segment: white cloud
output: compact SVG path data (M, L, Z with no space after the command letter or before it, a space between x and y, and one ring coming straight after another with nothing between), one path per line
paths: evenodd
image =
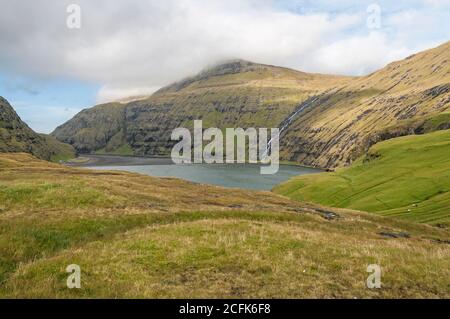
M122 101L120 100L128 101L131 99L139 99L139 97L148 96L154 92L159 89L159 86L153 87L139 87L131 86L133 87L119 86L117 87L105 85L106 86L101 87L97 95L97 103L104 103L114 101Z
M450 0L425 0L425 3L428 4L436 6L450 5Z
M411 37L389 37L382 30L370 33L366 26L366 10L355 13L313 13L301 15L278 8L274 9L272 1L238 0L168 0L164 1L138 0L119 1L107 0L77 0L82 10L82 28L71 30L66 27L66 8L73 0L37 0L33 1L17 0L4 2L0 14L0 42L3 48L0 52L0 68L44 77L62 77L97 83L102 87L98 95L98 100L103 101L151 92L156 88L196 72L206 65L228 58L238 58L324 73L363 74L374 70L395 59L403 57L419 47L410 43ZM394 26L408 21L409 25L414 24L415 11L411 10L389 21ZM427 0L434 3L443 2L436 0Z
M317 70L324 72L330 72L336 74L346 74L349 69L352 69L354 74L363 75L367 74L374 70L378 69L380 65L384 66L390 62L404 58L414 52L404 47L399 47L393 48L388 42L385 35L380 32L373 31L366 36L357 36L334 42L319 49L313 59L309 61L311 65L314 65Z

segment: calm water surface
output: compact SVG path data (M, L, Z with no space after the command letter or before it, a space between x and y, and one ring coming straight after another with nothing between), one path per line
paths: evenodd
M264 175L260 174L260 165L256 164L189 164L177 165L171 164L170 159L160 159L108 156L89 156L91 161L82 166L95 169L120 170L160 177L175 177L199 183L217 185L226 187L252 189L259 190L271 190L274 186L283 182L297 175L311 174L321 172L320 170L316 169L290 165L280 165L278 173L271 175Z

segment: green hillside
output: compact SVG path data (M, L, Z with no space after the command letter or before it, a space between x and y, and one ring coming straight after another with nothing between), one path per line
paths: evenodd
M377 144L370 149L368 154L356 161L351 167L338 169L335 173L324 173L316 175L297 177L275 188L274 191L294 199L319 203L336 207L343 207L372 212L385 216L397 217L423 223L438 224L449 223L450 219L450 130L445 130L422 135L416 135L397 138Z

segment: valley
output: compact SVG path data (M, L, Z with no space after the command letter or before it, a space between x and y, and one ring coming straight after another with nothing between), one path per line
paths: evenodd
M437 47L393 63L380 70L363 77L346 77L306 73L278 67L259 64L241 60L232 61L206 69L197 75L165 87L147 98L129 103L113 103L96 106L82 111L71 120L57 128L52 135L61 141L72 145L81 153L105 153L123 155L167 156L175 142L170 140L172 130L177 127L193 128L193 120L202 120L204 128L215 127L222 129L229 127L281 128L280 151L281 160L300 163L304 165L330 169L351 164L377 142L394 137L419 133L419 123L435 118L450 111L450 74L449 63L450 41ZM450 127L449 119L440 117L441 123L434 129L444 129ZM404 127L402 131L392 129L400 125Z
M79 153L92 153L96 152L123 155L155 156L160 155L170 156L170 152L175 142L171 140L172 131L180 126L193 130L194 120L202 120L204 128L213 127L223 130L227 128L275 128L301 103L313 95L342 83L346 83L351 78L328 75L311 74L284 68L259 64L241 60L235 60L206 69L197 75L160 89L148 98L128 103L112 103L100 105L82 111L71 120L57 128L51 135L62 141L73 145Z
M232 60L209 67L195 75L169 85L151 94L98 105L85 109L47 135L36 133L20 118L6 99L0 97L0 298L450 298L450 67L450 41L439 46L393 63L368 75L355 77L307 73L286 68L240 60ZM172 165L167 157L176 142L171 140L171 132L180 126L193 130L195 120L203 120L203 128L279 128L281 165L278 173L270 177L259 174L259 165L237 164L231 166L219 164ZM82 289L66 289L66 266L78 264L82 272ZM369 289L366 283L368 265L376 264L382 268L382 289Z

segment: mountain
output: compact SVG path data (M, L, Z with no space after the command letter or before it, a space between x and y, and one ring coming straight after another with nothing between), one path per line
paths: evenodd
M282 159L316 167L329 168L348 165L361 156L375 143L398 136L424 133L426 128L436 130L450 128L450 121L443 114L450 111L450 41L438 47L390 64L382 69L364 77L343 77L305 73L280 67L258 64L240 60L231 61L209 68L196 75L163 88L148 98L127 103L112 103L99 105L81 112L71 120L56 129L52 134L59 140L73 145L80 152L90 152L147 155L168 155L174 143L170 139L171 131L177 127L192 127L193 119L202 119L205 127L283 127L280 143L280 154Z
M367 154L356 161L349 167L339 169L335 172L296 177L285 183L276 187L273 191L297 200L318 203L329 206L361 210L376 213L381 215L406 219L417 222L435 224L450 224L450 130L443 130L422 135L414 135L401 137L382 142L372 146Z
M274 66L258 64L240 60L233 60L206 69L197 75L170 85L161 89L148 98L126 103L111 103L99 105L81 112L72 119L55 130L52 135L59 140L73 145L81 153L91 152L145 155L169 155L174 142L170 141L171 131L177 127L192 127L194 119L202 119L204 127L217 127L222 129L228 127L276 127L301 103L314 95L347 82L352 78L315 74L310 74Z
M75 157L75 151L72 146L60 142L53 137L48 135L36 133L23 122L6 99L0 96L0 152L24 152L32 154L39 158L43 159L56 161L62 159Z
M339 166L347 165L365 153L371 146L377 142L398 136L423 133L427 128L442 129L450 128L450 117L441 115L450 112L450 41L438 47L412 56L404 60L392 63L381 70L364 77L357 78L338 88L309 100L299 107L303 108L290 123L281 138L280 146L283 158L309 165L329 168Z

